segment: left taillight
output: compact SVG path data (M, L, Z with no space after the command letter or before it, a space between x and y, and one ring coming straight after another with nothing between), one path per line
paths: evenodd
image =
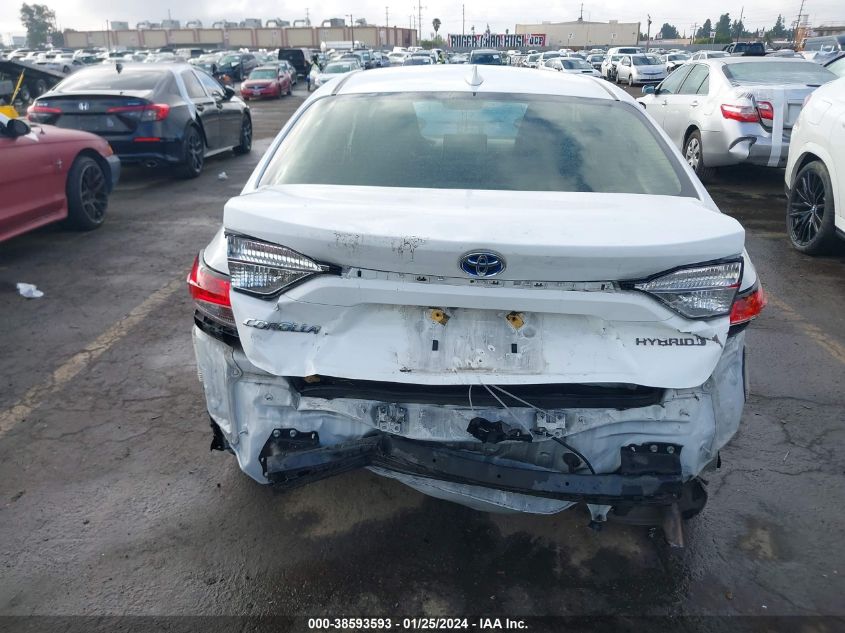
M231 287L229 277L206 266L200 253L195 259L190 273L187 279L188 289L194 301L196 309L200 314L216 324L235 331L236 326L229 296Z

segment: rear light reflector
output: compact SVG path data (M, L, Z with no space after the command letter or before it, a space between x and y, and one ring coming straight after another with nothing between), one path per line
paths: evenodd
M774 119L774 110L773 106L770 102L764 101L757 101L757 109L759 113L760 118L764 120L770 120L770 121Z
M750 122L755 123L760 121L760 116L757 111L753 106L743 106L727 104L721 104L721 111L724 118L744 122Z
M132 140L135 142L157 142L161 141L161 138L157 137L137 137Z
M731 311L735 296L739 287L742 274L742 260L698 265L682 268L660 275L644 282L633 284L633 288L650 294L684 317L692 319L709 318L728 315Z
M229 277L206 266L202 260L202 252L195 259L190 273L187 279L188 288L191 296L194 300L196 309L211 320L229 328L235 328L235 322L229 297L230 287Z
M110 114L127 114L131 116L140 118L141 121L157 121L164 120L169 114L170 106L167 104L137 104L139 105L117 106L109 108L105 111Z
M751 289L737 296L732 306L730 314L730 322L731 326L747 323L760 314L767 304L767 298L763 289L758 283L754 285Z

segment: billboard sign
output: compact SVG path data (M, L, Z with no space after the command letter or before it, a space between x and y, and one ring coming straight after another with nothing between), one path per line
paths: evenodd
M529 47L546 47L546 34L480 34L478 35L449 35L448 39L450 48L465 49L489 48L500 49L513 49Z

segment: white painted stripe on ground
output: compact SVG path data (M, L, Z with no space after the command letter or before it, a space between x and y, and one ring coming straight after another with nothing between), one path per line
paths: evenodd
M55 369L46 381L31 388L20 400L7 410L0 412L0 439L28 417L47 397L60 391L75 377L94 362L98 358L126 336L132 329L179 290L184 288L185 280L179 279L167 284L153 293L149 297L82 350Z

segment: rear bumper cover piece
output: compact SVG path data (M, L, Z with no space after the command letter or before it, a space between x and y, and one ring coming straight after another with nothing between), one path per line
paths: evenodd
M216 435L215 446L230 449L244 472L258 482L292 487L361 467L404 483L427 494L487 511L554 514L580 501L597 506L666 505L676 502L683 489L717 458L718 452L737 431L745 398L743 331L727 339L717 368L706 382L695 389L665 389L659 403L637 403L625 408L587 406L580 402L542 414L528 407L510 406L507 411L474 398L473 406L416 402L395 392L379 402L341 393L297 391L294 380L271 375L252 365L238 346L227 344L194 327L194 342L199 372ZM468 431L470 421L477 417L506 423L529 441L482 442ZM568 469L572 455L551 437L562 439L588 459L597 474L588 474L582 463ZM637 451L636 460L625 451Z

